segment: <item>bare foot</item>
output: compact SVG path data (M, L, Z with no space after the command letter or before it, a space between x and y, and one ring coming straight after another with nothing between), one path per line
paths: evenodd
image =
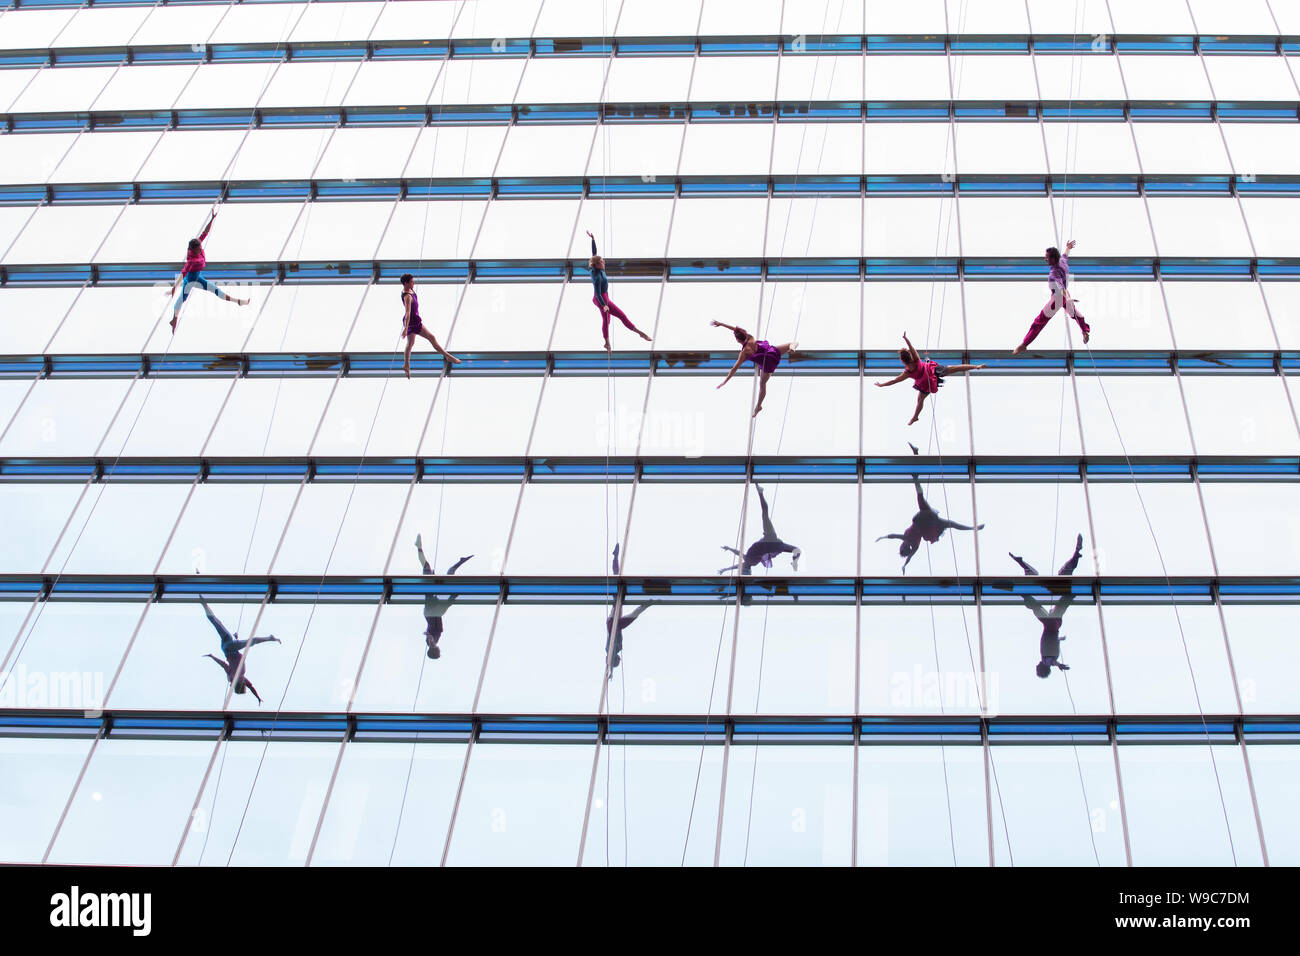
M450 354L446 354L446 358L453 364L461 364L462 360L455 356Z
M1012 355L1020 355L1026 351L1026 345L1021 344L1012 349Z
M644 332L638 331L638 333L643 340L647 342L651 342L651 337Z
M604 349L608 352L612 352L612 348L609 340L607 338L604 342Z
M251 299L236 299L236 304L240 306L246 306L251 303Z
M1083 342L1085 345L1089 343L1090 336L1088 331L1084 331L1082 337Z
M751 417L756 417L762 409L762 405L760 402L755 408L753 412Z
M409 380L410 378L410 368L409 363L405 363L403 367L405 377Z
M178 322L178 316L174 315L169 323L171 330L172 334L175 334Z
M910 426L916 423L919 419L919 415L912 417L912 419L907 423L909 427Z

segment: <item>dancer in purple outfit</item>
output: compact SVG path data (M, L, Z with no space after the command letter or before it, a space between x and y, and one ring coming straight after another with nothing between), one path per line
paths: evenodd
M1066 638L1060 633L1064 614L1074 599L1074 591L1068 587L1066 592L1049 611L1035 596L1027 594L1021 595L1022 600L1043 625L1040 640L1040 660L1036 667L1037 677L1048 678L1053 667L1066 671L1070 666L1060 662L1060 642ZM1057 572L1059 576L1072 576L1078 565L1082 555L1082 537L1080 533L1076 539L1076 547L1071 557ZM1020 557L1009 553L1010 557L1019 564L1026 575L1037 576L1039 572Z
M899 350L899 355L904 367L903 371L893 379L875 383L877 387L887 387L909 379L913 380L915 388L919 393L913 417L909 420L908 425L914 424L919 418L927 396L936 393L943 383L945 375L955 375L986 368L984 364L975 365L967 364L943 366L929 359L922 359L913 346L905 333L903 337L906 347Z
M758 340L741 327L714 320L710 325L731 330L736 340L741 346L740 352L734 365L718 388L723 387L736 373L745 361L752 361L759 376L759 393L757 402L751 417L755 417L761 411L766 394L767 382L771 375L778 367L783 356L793 361L804 356L797 352L797 341L774 346L765 340Z
M1045 252L1045 260L1049 266L1049 288L1051 295L1047 303L1033 321L1029 330L1022 341L1013 351L1014 356L1024 352L1059 309L1064 308L1066 312L1080 326L1084 345L1090 341L1090 327L1078 311L1068 290L1069 272L1068 255L1076 243L1071 239L1067 244L1064 256L1056 247L1048 247Z
M430 331L423 327L419 311L418 297L414 290L414 279L412 274L406 273L400 277L402 288L402 299L404 307L403 326L403 335L406 340L404 356L404 374L410 379L410 358L416 335L425 338L446 359L454 364L459 364L461 360L445 350Z
M244 648L264 642L281 642L274 635L240 640L237 634L232 634L216 616L206 602L200 597L200 602L209 621L217 631L221 641L221 650L225 660L210 654L202 655L214 660L223 670L235 694L242 694L250 690L261 705L262 699L243 670L244 656L241 652Z
M802 553L799 547L784 542L776 532L762 488L755 483L760 503L763 536L748 547L744 553L730 546L722 546L724 550L729 551L740 559L739 563L719 570L719 575L738 569L742 575L751 575L753 566L758 565L771 569L773 558L781 554L787 553L791 554L793 570L798 571L798 563Z

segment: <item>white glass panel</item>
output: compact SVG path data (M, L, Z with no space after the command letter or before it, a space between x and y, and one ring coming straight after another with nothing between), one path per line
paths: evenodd
M78 289L31 289L9 288L0 291L0 314L5 318L0 324L6 349L15 353L38 353L44 350L77 297ZM83 347L78 350L90 351Z
M217 23L221 21L230 8L214 5L195 6L154 6L148 17L131 39L134 45L149 45L200 44L207 40Z
M139 65L124 67L116 72L92 104L95 110L126 110L148 108L165 108L172 105L195 71L195 66L191 64L170 65Z
M771 201L765 252L769 257L810 256L857 258L861 253L862 229L861 223L862 201L856 198L800 198L796 199L775 199Z
M997 5L991 6L965 3L960 0L947 0L947 22L950 31L975 34L1028 33L1029 27L1026 10L1018 5Z
M976 566L974 532L955 528L949 529L934 543L920 542L909 563L907 551L911 541L884 537L891 534L905 534L922 508L915 483L890 482L865 484L862 489L862 573L870 575L974 575ZM955 482L922 481L920 491L929 509L947 520L969 526L973 525L973 503L969 484L963 480ZM940 636L952 641L962 641L968 628L973 635L976 623L973 609L965 609L968 619L963 629L961 612L952 608L948 624L941 623ZM936 445L924 443L924 436L920 436L922 454L936 455ZM928 647L908 649L908 654L922 654L922 659L931 659ZM871 616L886 614L886 608L872 607ZM978 699L970 699L964 705L978 709ZM927 614L924 627L928 633L932 625ZM906 444L900 442L903 455L908 452ZM867 631L867 619L864 615L864 635Z
M273 75L269 84L258 104L261 108L276 107L331 106L340 103L349 86L358 66L356 62L288 62L280 65Z
M608 60L601 58L585 58L541 58L529 60L513 102L522 104L600 102Z
M1045 197L1022 198L996 197L962 198L960 211L961 247L963 255L992 256L1014 254L1030 242L1043 237L1050 239L1054 234L1050 204Z
M572 350L592 351L603 348L602 329L602 314L593 301L594 293L590 283L581 281L584 277L575 274L575 280L566 286L550 346L554 350ZM621 281L616 276L612 280L606 299L619 307L639 329L649 335L654 335L661 283ZM610 316L611 345L619 351L647 351L653 346L625 328L616 316ZM653 347L660 348L663 344L656 342Z
M457 16L471 17L476 5L447 3L442 0L413 0L398 4L384 4L371 36L375 40L418 40L428 37L445 38L449 35L452 23Z
M1083 100L1125 100L1124 84L1118 59L1107 55L1081 54L1075 55L1035 53L1038 87L1044 100L1078 101ZM1106 36L1110 32L1107 25L1092 36ZM1103 7L1099 12L1102 20L1107 18ZM1048 128L1057 124L1049 123Z
M564 287L556 283L518 285L513 283L491 284L472 283L467 286L448 347L458 351L545 350L550 340L559 296Z
M1172 317L1174 333L1180 348L1243 349L1248 348L1273 349L1276 344L1259 289L1253 283L1235 282L1179 282L1165 281L1162 287ZM1232 317L1230 322L1224 320L1228 316Z
M210 131L170 130L163 133L139 173L141 181L191 181L218 180L224 177L236 152L245 137L245 130L216 130Z
M230 382L220 379L157 379L135 381L100 449L101 455L137 457L173 455L178 456L194 456L199 454L230 388Z
M1023 575L1023 569L1012 560L1011 553L1022 557L1043 575L1052 576L1072 557L1078 534L1084 536L1082 556L1074 574L1082 578L1097 574L1089 531L1087 506L1083 484L1075 479L1058 482L976 482L975 490L980 522L985 526L975 535L981 558L981 570L987 575L1004 575L1012 582ZM1071 619L1091 617L1095 628L1095 611L1081 603L1071 614ZM1022 620L1033 623L1024 606L1016 602L1015 610ZM1066 649L1077 653L1092 652L1080 645ZM1106 706L1103 701L1097 713L1105 712ZM985 605L985 614L992 610L992 606ZM959 537L970 533L957 531Z
M635 454L640 434L647 382L645 377L615 377L611 379L554 377L547 383L529 450L531 456L575 456L598 457L602 455L630 456Z
M442 59L435 60L399 61L372 60L361 63L342 103L349 106L370 105L405 105L424 104L444 63Z
M496 201L489 204L478 239L474 247L474 258L481 259L549 258L573 235L574 222L579 206L578 201L569 199L549 200Z
M374 258L376 249L395 205L391 200L370 202L321 202L309 203L285 246L285 255L303 260L364 260Z
M1300 837L1290 810L1294 803L1297 752L1291 747L1248 744L1247 750L1260 808L1260 814L1271 865L1293 866L1300 857Z
M918 257L951 256L959 254L961 247L954 201L950 199L868 198L864 204L864 254L869 257ZM997 254L1006 254L1006 247L1002 246ZM1046 200L1037 201L1046 209Z
M842 55L787 55L782 57L777 88L777 98L796 102L821 100L840 101L855 101L861 99L863 86L863 67L860 59Z
M607 268L611 283L616 283L621 270L619 260L627 258L661 258L667 245L669 224L674 218L674 202L670 199L603 200L595 196L584 201L569 249L569 256L581 262L581 270L575 270L575 282L586 270L585 265L590 256L591 240L586 234L589 229L596 238L598 251L607 259ZM590 289L589 273L582 276ZM676 207L678 217L682 206L679 202Z
M1270 11L1273 5L1264 0L1233 0L1229 3L1222 0L1190 0L1191 13L1195 20L1196 29L1203 34L1215 33L1239 35L1274 35L1277 31L1277 24Z
M776 125L772 161L772 172L777 175L788 174L859 174L862 169L862 129L854 124L824 124L801 123Z
M292 42L306 42L364 38L368 36L380 10L371 2L335 2L327 4L308 4L303 14L294 27L290 37Z
M139 485L109 483L90 489L72 518L67 532L52 554L46 570L67 574L153 573L188 492L188 485Z
M1216 100L1274 100L1287 95L1287 91L1294 89L1292 78L1285 61L1278 57L1245 57L1209 56L1204 58ZM1232 31L1235 35L1244 32L1239 22ZM1270 35L1275 31L1270 28L1266 33Z
M874 34L920 34L941 33L948 29L956 33L957 23L955 18L950 22L946 19L943 0L923 0L903 8L887 3L868 4L866 10L866 32Z
M1233 165L1239 175L1288 175L1293 172L1295 164L1292 158L1300 148L1300 125L1274 124L1228 123L1221 126L1227 142Z
M8 262L51 263L89 262L120 211L119 206L47 206L37 209L25 228L8 249L4 259ZM29 210L14 207L8 212L11 224ZM0 229L0 242L4 239L6 230Z
M1095 348L1104 340L1107 348L1148 348L1167 349L1173 346L1159 288L1153 281L1103 281L1079 279L1070 283L1070 290L1079 312L1083 314L1092 328ZM972 348L1012 348L1020 341L1050 296L1045 281L1007 282L967 282L964 288L967 328ZM1077 327L1061 309L1035 341L1034 348L1048 350L1083 347Z
M974 375L970 384L975 422L975 448L980 455L1075 455L1080 453L1079 430L1072 389L1067 376L1005 376ZM1015 428L1007 428L1004 423L1015 420Z
M43 183L53 174L61 159L79 136L75 133L52 133L29 135L0 137L0 178L3 182L24 184Z
M668 5L640 0L625 0L621 8L615 35L620 36L695 36L700 19L701 0L684 0Z
M266 87L277 65L272 63L218 63L201 65L173 105L176 109L246 108L257 101ZM251 8L242 4L235 10L246 10Z
M569 2L543 2L535 30L532 35L539 38L604 36L612 33L614 25L622 5L621 0L569 0Z
M693 61L688 57L621 57L614 60L606 86L604 101L609 102L680 102L688 99ZM694 25L692 21L689 33L694 33ZM664 14L670 14L671 10L663 10ZM623 19L628 19L626 12Z
M174 259L179 267L183 260L188 236L197 236L197 230L201 228L211 207L202 205L136 204L125 206L111 233L104 242L95 258L98 262L168 262Z
M46 112L88 110L117 68L113 67L67 67L40 71L8 108L13 112Z
M232 43L264 41L270 40L282 44L287 40L294 25L303 14L307 5L300 3L237 4L227 11L213 32L210 43Z
M1152 2L1124 3L1111 4L1110 9L1115 31L1123 33L1154 34L1161 35L1193 32L1193 26L1185 0L1152 0Z
M43 10L39 9L9 9L3 15L4 30L0 35L0 49L32 49L48 47L77 11L71 10Z
M481 576L501 574L520 490L516 483L482 484L447 483L425 480L413 487L387 568L388 575L415 576L424 573L414 542L420 534L425 555L437 575L443 575L464 556L472 556L456 573ZM474 653L474 641L486 639L491 620L473 616L462 624L461 614L474 615L479 611L490 611L496 599L488 598L489 603L472 606L457 605L446 620L450 631L455 620L455 632L476 635L467 646L458 639L454 650L447 644L439 645L444 652L461 660L457 668L473 669L475 675L469 686L456 692L457 698L468 697L459 707L470 708L483 650ZM402 631L410 637L424 630L423 597L408 597L402 606ZM430 435L441 446L443 417L465 412L465 407L446 403L447 393L443 391L429 423ZM409 694L384 705L398 709L408 708ZM423 657L427 648L418 640L412 647ZM444 693L451 691L444 683Z
M58 46L83 47L124 45L130 42L150 12L150 8L90 8L80 10L57 36Z
M1257 606L1225 604L1223 610L1236 673L1243 711L1247 713L1284 713L1292 706L1293 690L1288 677L1300 663L1300 647L1289 638L1295 614L1294 608L1286 606Z
M261 303L272 287L267 280L247 282L222 281L216 283L217 288L236 299L249 299L251 304L244 306L224 300L212 292L193 288L181 311L181 319L174 334L170 327L170 320L179 288L169 296L170 286L154 286L160 298L166 297L161 308L153 313L159 316L145 349L153 351L178 353L193 352L240 352L256 320Z
M711 318L757 328L760 322L759 305L760 284L756 282L693 282L670 282L665 284L655 337L656 348L687 351L709 348L731 348L732 341L718 336L718 331L707 324ZM669 357L671 361L687 361L687 355Z
M441 177L488 176L494 169L507 131L507 127L462 127L437 126L421 130L403 175L420 178Z
M0 558L0 568L6 573L35 574L40 572L84 488L81 484L7 484L0 487L0 508L6 516L6 525L10 541ZM0 639L7 642L13 630L11 626ZM5 627L12 623L5 619Z
M955 171L953 134L948 123L873 123L865 125L865 140L866 160L864 171L868 174L938 174Z
M1300 254L1300 241L1296 237L1296 217L1300 210L1300 202L1294 199L1282 198L1259 199L1255 198L1243 198L1242 203L1256 254L1262 257L1293 257Z
M950 98L950 87L947 67L943 56L911 56L873 55L865 59L865 77L866 99L871 100L946 100ZM872 17L868 16L868 32L878 32L872 24Z
M683 175L716 175L767 174L771 160L772 124L728 123L724 124L687 124L679 172Z
M351 180L370 178L397 178L401 176L415 143L418 131L412 128L382 128L344 127L336 130L314 171L317 178Z
M394 484L305 484L272 567L272 572L278 574L378 574L385 568L394 539L400 509L406 496L406 486Z
M1134 123L1133 127L1144 173L1153 174L1225 174L1230 171L1230 166L1217 125L1208 123Z
M290 379L278 380L248 378L237 381L215 430L203 453L215 457L240 456L301 456L306 454L333 385L333 379Z
M1198 56L1142 55L1122 54L1119 59L1128 95L1132 100L1210 100L1211 91ZM1168 22L1155 33L1170 33L1171 26Z
M732 35L737 33L736 24L743 21L747 32L755 34L768 34L781 32L781 0L712 0L704 5L699 31L701 36L720 35Z
M367 288L360 285L337 285L315 286L293 284L270 287L264 306L256 312L256 320L245 347L252 352L309 351L338 352L342 350ZM252 309L240 315L252 315Z
M137 173L162 135L156 131L122 132L82 135L69 150L51 180L57 182L85 183L96 182L130 182L137 179Z
M9 250L5 257L6 261L22 261L15 259L15 251L12 247L19 234L28 231L29 224L39 212L39 208L20 206L13 207L0 207L0 250Z
M1283 348L1293 349L1300 346L1300 288L1289 283L1268 282L1261 284L1269 306L1271 318Z
M730 102L771 101L776 91L776 59L772 57L745 57L716 56L698 58L691 83L690 96L691 101L723 101Z
M206 482L197 485L178 523L159 568L162 574L264 574L269 571L270 563L298 493L298 483L262 484L228 484ZM251 453L260 455L262 448L258 447Z
M1107 607L1104 611L1116 712L1123 713L1234 713L1236 709L1222 629L1216 608L1203 606L1187 606L1171 607Z
M907 331L919 348L958 349L965 347L965 334L963 330L961 292L956 283L920 281L916 282L883 282L869 281L864 284L863 329L863 347L870 349L894 349L903 347L902 334ZM893 376L887 369L868 374L868 379L886 379Z
M1137 174L1140 170L1132 136L1126 124L1110 123L1048 123L1042 127L1046 137L1049 168L1055 175L1122 174Z
M601 575L608 572L612 548L626 524L631 500L631 488L626 482L616 489L612 483L607 497L604 484L549 484L535 482L525 485L504 571L515 575ZM597 697L601 661L599 653L588 657L594 675L585 684L591 698ZM598 646L604 637L598 622L591 641ZM537 692L549 697L558 688L537 686ZM585 608L599 623L602 608ZM520 706L523 695L517 692L513 698L514 706ZM492 705L485 700L480 706L490 710Z
M438 381L430 376L408 380L397 376L395 368L393 377L377 378L346 377L340 380L324 416L319 433L311 448L311 455L361 457L408 454L416 446L430 416ZM394 355L393 363L400 369L400 360Z
M960 173L965 174L1042 174L1047 172L1042 133L1036 125L1020 123L960 123L956 125Z
M1179 198L1149 197L1148 204L1160 256L1251 256L1250 243L1236 200L1229 198Z
M1033 32L1041 34L1047 33L1068 34L1080 33L1087 34L1107 34L1111 32L1111 21L1105 6L1096 4L1079 6L1061 4L1055 0L1028 0L1028 13Z
M1198 514L1199 504L1195 488L1188 482L1175 483L1131 482L1100 483L1093 481L1089 485L1096 535L1098 572L1103 575L1144 575L1151 576L1206 575L1213 571L1204 525Z
M443 390L449 396L451 414L444 433L441 425L431 424L418 453L422 455L523 456L534 418L542 382L540 377L498 378L457 378L453 375Z
M536 21L543 0L488 0L469 4L456 21L453 38L465 38L526 37L532 35L532 26Z
M381 259L427 260L469 258L488 203L480 201L423 201L409 200L398 204L376 254Z
M778 342L797 341L804 350L834 349L839 350L859 348L861 335L860 302L861 289L859 283L827 282L774 282L767 285L765 302L761 324L762 337Z
M587 166L595 127L563 126L515 126L510 130L496 170L496 175L503 177L562 176L579 176Z
M3 798L8 824L0 834L0 857L14 863L39 863L44 855L65 801L50 799L50 794L68 794L79 775L92 742L88 737L78 740L8 738L0 741L0 757L8 767L20 765L24 768L21 785L15 776L10 776Z
M1254 483L1246 486L1205 482L1202 489L1219 572L1225 575L1252 574L1273 575L1294 573L1300 566L1300 496L1296 485L1287 483L1270 484Z
M112 287L104 286L87 288L82 291L50 346L52 352L74 353L122 353L145 348L150 335L160 326L170 333L165 324L170 312L172 301L169 284L150 288ZM208 309L210 305L199 306L196 292L190 307L197 309Z
M472 58L461 60L453 58L442 69L428 98L429 103L450 105L461 104L493 104L512 103L526 60L515 58L486 59Z
M12 104L22 91L27 88L39 71L35 69L9 69L0 71L0 103L8 110L12 109Z
M275 260L281 256L288 236L301 211L301 203L236 203L223 205L204 249L209 262L254 261ZM181 243L178 247L178 264L185 247Z
M1141 376L1133 377L1080 375L1076 379L1086 449L1089 455L1121 455L1126 447L1130 454L1191 454L1191 448L1177 382L1170 376Z
M1029 100L1038 98L1032 61L1024 55L974 55L970 56L953 56L951 64L954 98L961 100Z
M405 347L402 338L404 307L401 297L402 291L399 282L371 286L354 321L346 346L349 351L390 351L396 356L395 370L400 368L401 358L397 351ZM415 292L422 299L420 308L423 324L445 345L460 294L460 284L426 284L416 283ZM431 346L421 341L417 347L422 351Z
M1055 244L1062 248L1071 238L1080 242L1077 251L1084 256L1151 256L1156 250L1151 238L1151 228L1144 205L1140 199L1123 197L1063 197L1056 204L1057 220L1061 240ZM964 218L969 205L963 201L962 212ZM1161 247L1161 253L1168 255L1170 251Z
M651 183L658 178L669 178L676 173L681 152L684 128L692 128L674 124L656 125L606 125L599 131L592 146L591 155L586 171L590 177L636 175Z

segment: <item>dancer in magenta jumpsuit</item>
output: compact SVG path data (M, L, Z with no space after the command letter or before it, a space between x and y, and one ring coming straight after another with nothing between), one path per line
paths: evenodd
M1090 327L1078 311L1068 290L1069 272L1068 254L1076 244L1073 239L1066 244L1065 256L1055 247L1048 247L1045 252L1045 260L1049 267L1049 288L1051 295L1047 303L1033 321L1030 328L1022 341L1013 351L1013 355L1022 354L1034 340L1059 309L1064 308L1067 314L1075 320L1081 330L1084 344L1089 343Z

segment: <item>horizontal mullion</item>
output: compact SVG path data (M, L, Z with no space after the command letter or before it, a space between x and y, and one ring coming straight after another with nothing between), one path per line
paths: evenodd
M1042 280L1042 258L925 256L903 257L767 257L634 259L609 260L609 275L625 281L757 280L800 281L857 279L874 280ZM271 284L392 282L408 271L420 282L562 282L586 275L585 259L492 259L458 260L401 260L210 262L203 272L211 280ZM1102 279L1196 278L1246 281L1300 276L1300 258L1200 257L1137 257L1071 257L1071 272L1075 277ZM0 266L0 286L152 286L176 279L175 260L149 263L11 263Z
M127 202L146 204L312 200L338 202L392 199L469 200L603 197L622 198L772 196L897 196L904 197L958 195L985 196L1138 196L1142 195L1221 196L1237 195L1300 196L1300 175L1224 174L1213 175L1063 174L952 174L846 175L789 173L773 175L682 175L419 178L388 177L331 179L0 184L0 205L86 205Z
M1216 576L986 577L720 576L476 576L256 575L38 574L0 573L0 601L143 601L248 603L272 600L281 603L398 603L418 605L431 595L449 595L462 604L494 604L499 600L520 605L607 604L621 591L625 601L716 607L735 603L788 606L934 604L946 606L1020 604L1022 594L1058 595L1068 588L1077 602L1132 605L1213 605L1216 597L1224 604L1300 604L1300 576Z
M77 456L0 458L0 482L244 482L330 482L405 483L415 480L430 482L493 482L586 483L604 481L744 482L748 474L757 479L814 482L909 482L918 474L928 480L1023 481L1057 482L1078 480L1164 482L1197 479L1203 481L1300 480L1300 456L1227 456L1137 455L1129 456L978 455L972 456L610 456L391 456L339 457L327 456L253 457Z
M0 128L7 132L72 131L102 129L232 129L249 127L294 128L332 128L338 125L377 126L566 124L605 122L654 123L788 121L918 121L947 122L952 118L971 121L1004 120L1083 122L1092 120L1294 122L1300 119L1300 106L1295 99L1270 101L988 100L755 100L744 101L606 102L453 105L391 104L360 107L306 107L48 111L0 114Z
M272 353L198 353L50 354L0 355L0 379L57 378L226 378L232 375L260 377L395 377L400 374L392 352L281 352ZM1300 351L1246 350L1042 350L1011 358L1004 349L933 350L930 356L942 364L987 364L983 376L1083 374L1112 375L1186 372L1205 375L1272 374L1300 371ZM416 353L410 358L413 375L516 377L550 374L565 376L646 375L692 376L728 371L734 363L734 350L654 350L646 352L461 351L461 363L453 368L437 353ZM807 350L785 368L794 375L850 375L897 371L897 349L871 350Z
M1125 743L1232 744L1242 740L1293 743L1300 739L1300 715L1286 714L952 715L866 714L852 716L696 714L617 715L599 714L312 712L281 711L274 714L235 711L6 709L0 712L0 737L106 737L124 739L262 739L369 742L414 742L545 743L574 742L632 745L734 741L738 744L794 745L798 744L941 745L994 743L1055 745Z
M1073 34L876 34L846 33L813 35L712 35L665 37L515 37L409 41L340 39L320 41L133 44L92 47L49 46L0 51L0 69L38 64L55 66L169 61L173 54L186 60L256 62L290 60L389 59L438 60L445 58L571 58L600 56L791 55L863 55L1026 54L1107 56L1116 53L1151 53L1167 55L1282 55L1300 43L1300 37L1274 34L1212 35L1165 34L1122 34L1100 37ZM41 2L40 7L83 5ZM137 5L120 0L110 0L115 5Z

